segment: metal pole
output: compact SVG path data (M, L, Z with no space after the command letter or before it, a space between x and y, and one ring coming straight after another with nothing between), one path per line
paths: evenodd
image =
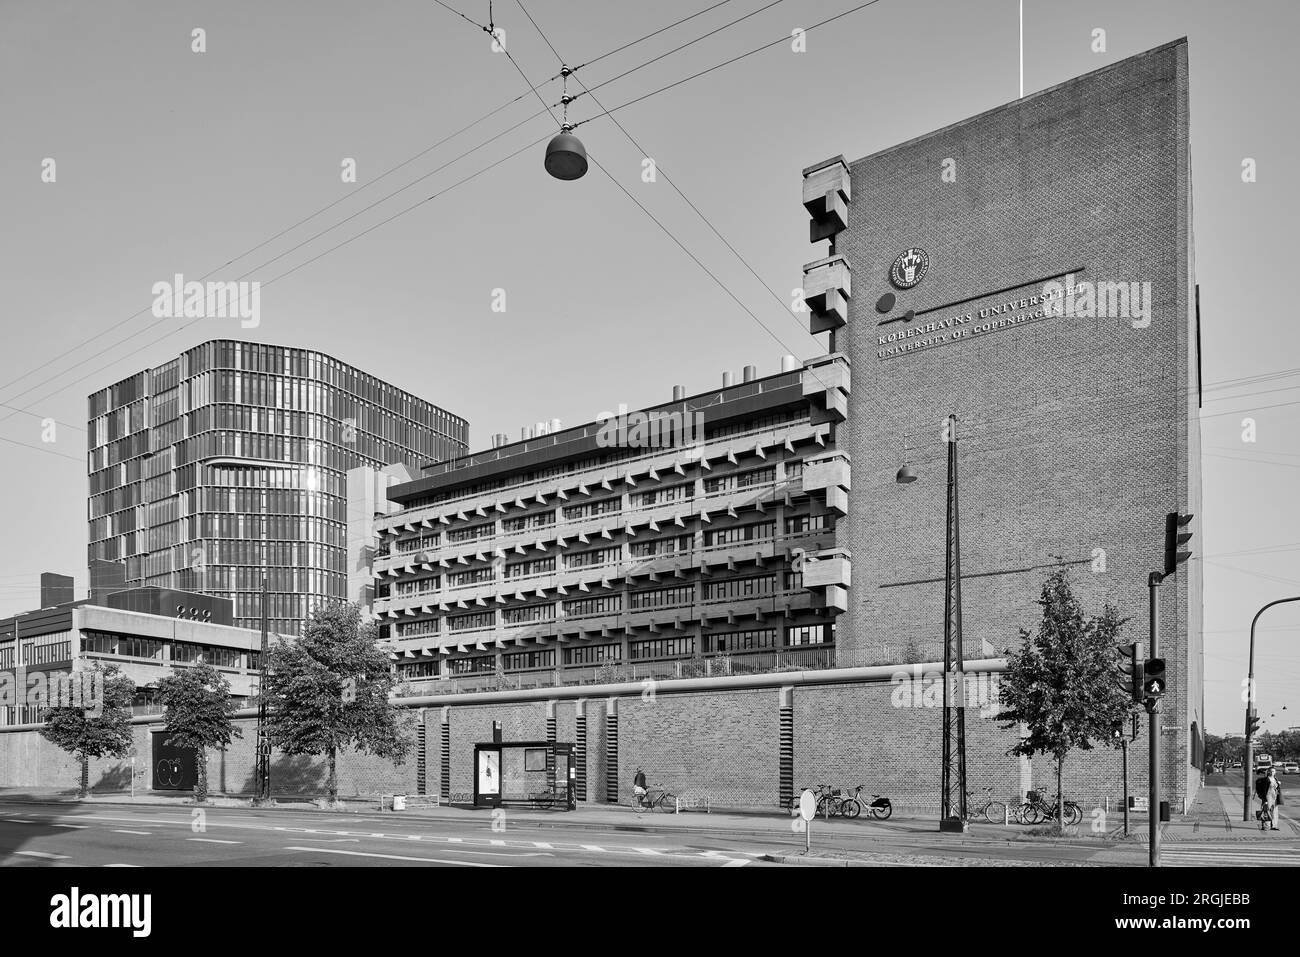
M1159 743L1160 731L1159 726L1160 698L1147 698L1146 705L1149 716L1149 793L1148 801L1149 867L1160 867L1159 796L1159 770L1160 750ZM1159 586L1163 577L1161 573L1151 572L1149 576L1149 626L1150 658L1158 658L1159 600Z
M265 576L262 583L261 612L261 664L258 692L257 741L255 798L259 803L270 799L270 756L269 733L267 726L267 708L266 685L268 670L268 610L267 606L268 582Z
M1266 604L1255 614L1251 624L1250 635L1245 732L1246 734L1243 768L1243 821L1249 821L1251 805L1253 800L1252 789L1253 765L1253 743L1250 726L1256 700L1254 670L1255 632L1257 622L1264 611L1276 605L1292 602L1300 601L1300 596L1296 596L1277 600Z
M1129 815L1128 761L1127 748L1128 741L1125 732L1121 730L1123 781L1123 827L1125 837L1129 836L1129 828L1130 824Z
M964 700L952 701L955 696L964 695L964 689L959 689L957 680L963 668L961 586L956 416L951 414L948 419L948 463L945 583L944 660L944 691L941 814L941 830L955 817L956 823L952 830L965 830L967 817L964 709Z

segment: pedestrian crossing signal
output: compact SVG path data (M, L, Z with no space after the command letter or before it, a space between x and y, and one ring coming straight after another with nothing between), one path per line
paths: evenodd
M1165 664L1165 659L1154 658L1147 659L1143 666L1143 691L1145 696L1149 698L1162 697L1166 692L1167 684Z

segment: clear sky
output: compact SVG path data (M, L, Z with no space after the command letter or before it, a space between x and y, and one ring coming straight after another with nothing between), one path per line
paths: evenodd
M1020 94L1018 0L882 0L809 34L804 54L782 43L614 112L637 147L605 116L578 128L590 152L646 211L596 168L574 184L552 180L542 170L542 140L556 129L515 69L486 36L431 0L207 0L4 0L0 5L0 329L0 524L0 614L35 606L40 570L72 572L85 593L85 395L211 337L241 338L322 349L468 418L473 449L543 418L577 424L624 403L633 408L669 399L674 383L701 392L748 363L771 375L786 351L806 359L822 350L788 306L810 252L799 171L836 153L854 159L1014 99ZM1205 500L1194 551L1204 562L1208 730L1240 730L1247 625L1263 602L1300 592L1300 335L1290 297L1297 215L1294 39L1300 6L1291 1L1024 0L1024 93L1029 93L1184 35L1189 37L1196 250L1203 313ZM592 87L748 13L750 18L594 91L610 109L856 6L860 0L729 0L695 19L589 65L576 74ZM525 0L527 10L570 64L586 63L717 0ZM262 281L260 325L153 318L151 286L176 275ZM1260 709L1268 730L1300 723L1300 603L1269 612L1259 630ZM532 84L558 74L558 60L513 0L496 0L493 10L508 49ZM447 0L477 22L487 20L487 0ZM671 179L742 258L717 237L666 180ZM570 107L574 120L601 113L586 96ZM659 163L658 182L641 181L644 156ZM503 104L507 107L467 132L430 147ZM1242 160L1256 160L1257 182L1242 183ZM541 87L547 105L562 95L558 80ZM356 183L342 182L341 164L356 160ZM1245 416L1256 420L1256 442L1242 441ZM647 214L651 213L699 260L695 263ZM206 52L192 51L194 29L205 30ZM45 159L54 159L55 182L41 181ZM495 290L505 290L505 312L492 311ZM1105 52L1092 51L1096 29L1105 30Z

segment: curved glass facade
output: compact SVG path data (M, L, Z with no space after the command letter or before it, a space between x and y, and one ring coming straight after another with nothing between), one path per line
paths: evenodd
M293 634L316 603L346 599L346 471L354 467L404 463L417 473L421 465L462 455L468 450L466 421L321 352L218 339L198 346L154 370L147 370L88 397L89 559L124 562L127 586L151 585L203 592L233 599L236 626L260 628L262 578L268 579L270 630Z

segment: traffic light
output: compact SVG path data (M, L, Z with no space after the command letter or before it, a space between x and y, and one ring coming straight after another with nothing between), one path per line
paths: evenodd
M1145 660L1142 666L1142 685L1143 695L1147 698L1156 698L1164 695L1167 687L1165 663L1165 659L1154 658Z
M1255 712L1251 711L1247 713L1246 728L1246 736L1248 739L1252 737L1257 733L1260 723L1260 719Z
M1191 554L1190 550L1184 550L1183 546L1191 540L1192 533L1185 530L1194 516L1190 514L1184 515L1178 512L1173 512L1166 515L1164 576L1169 576L1175 573L1179 564L1187 560Z
M1128 694L1134 702L1140 703L1143 699L1143 660L1144 647L1140 642L1119 646L1117 650L1119 657L1119 686L1121 690Z
M1135 740L1139 735L1140 725L1139 716L1136 712L1131 715L1131 720L1130 739Z

